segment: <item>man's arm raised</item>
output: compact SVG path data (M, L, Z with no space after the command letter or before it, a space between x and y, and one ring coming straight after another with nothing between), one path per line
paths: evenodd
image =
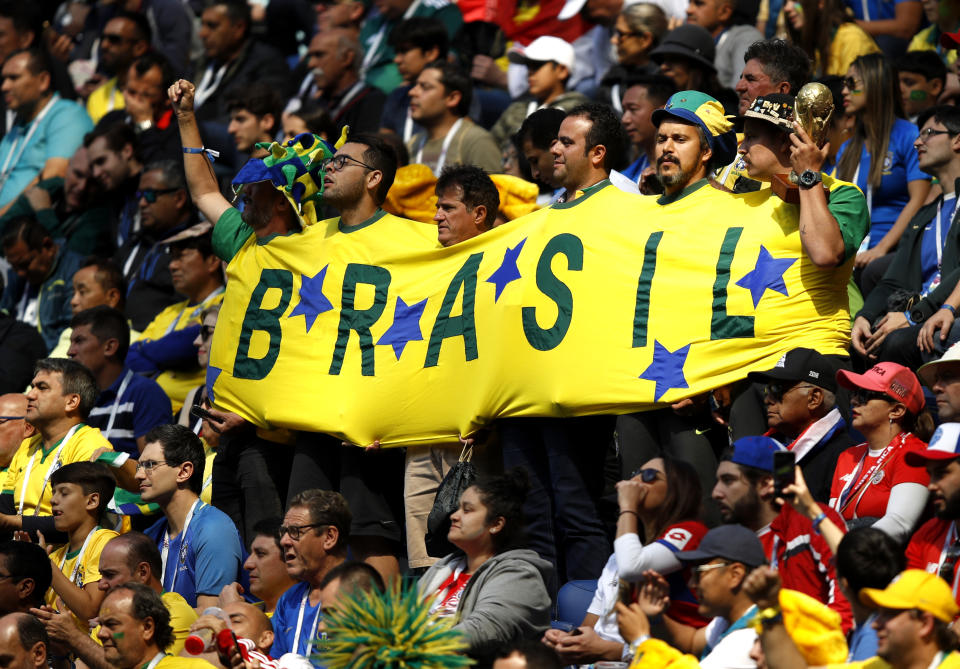
M182 146L184 150L184 168L189 191L194 203L209 222L215 225L223 213L232 206L220 192L211 163L204 152L187 152L187 149L199 149L204 147L194 112L194 84L181 78L168 89L168 94L178 122Z

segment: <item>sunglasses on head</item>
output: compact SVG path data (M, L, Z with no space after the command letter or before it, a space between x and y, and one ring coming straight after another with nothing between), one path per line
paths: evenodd
M653 468L642 468L635 471L631 476L631 478L640 477L642 482L649 484L664 476L662 472Z

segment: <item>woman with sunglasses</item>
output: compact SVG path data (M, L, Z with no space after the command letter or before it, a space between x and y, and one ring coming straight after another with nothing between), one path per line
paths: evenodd
M448 539L458 550L433 565L420 579L419 586L424 596L432 598L431 612L443 617L454 617L456 621L454 628L462 633L468 646L467 654L482 661L492 661L494 653L506 645L520 641L537 639L549 625L551 601L545 582L552 578L553 566L531 550L524 548L523 504L529 489L529 481L524 470L515 468L502 475L478 481L464 491L457 510L452 514Z
M570 633L557 629L548 630L542 641L557 651L563 664L587 664L605 660L618 661L626 657L627 645L619 632L614 606L620 596L621 589L628 590L641 581L646 570L654 570L666 577L670 585L671 601L667 614L675 620L699 628L709 622L697 613L698 604L688 584L690 574L675 557L677 551L695 549L708 529L698 520L701 503L701 485L695 469L687 462L668 457L657 457L648 461L628 479L617 483L619 510L614 554L610 556L598 581L594 597L579 628Z
M903 542L909 537L926 505L929 478L924 468L909 466L904 459L907 452L924 450L933 428L932 418L923 409L925 402L920 382L911 370L895 363L883 362L861 375L841 369L837 374L837 383L850 390L853 429L861 433L867 441L841 453L834 473L829 505L840 513L849 527L872 526L883 531L898 542Z
M875 260L894 251L908 223L919 210L928 195L931 185L930 176L920 170L914 144L918 137L918 128L904 118L897 75L881 53L860 56L850 65L844 81L843 96L845 112L854 117L854 127L850 138L838 151L836 177L855 183L866 195L871 222L868 234L855 261L857 267L864 267ZM874 278L860 282L866 294L875 282Z

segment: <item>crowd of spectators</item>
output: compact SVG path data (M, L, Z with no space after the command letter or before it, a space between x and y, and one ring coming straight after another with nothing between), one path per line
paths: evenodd
M953 0L555 0L489 3L470 0L0 0L0 482L0 657L17 669L84 665L93 669L322 668L324 645L347 601L407 580L417 583L433 619L449 619L471 659L503 668L632 663L634 667L960 666L960 321L960 226L955 205L960 176L959 3ZM685 199L735 198L770 204L809 265L805 275L849 345L847 355L830 355L786 341L778 364L700 396L632 414L502 419L449 445L364 449L325 434L260 428L217 405L207 383L210 347L229 282L226 270L248 243L303 233L299 214L270 180L231 186L242 167L306 133L339 147L323 167L323 214L362 243L419 208L425 244L450 248L518 218L519 209L568 208L607 189L654 200L665 218ZM429 536L438 488L470 453L480 478L468 482L441 536ZM835 109L818 139L795 112L800 89L813 81ZM572 586L594 593L573 615L560 604Z

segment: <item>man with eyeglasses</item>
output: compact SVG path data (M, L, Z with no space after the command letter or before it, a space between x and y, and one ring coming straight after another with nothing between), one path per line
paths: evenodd
M25 395L21 393L9 393L0 396L0 476L6 471L21 443L35 433L35 428L25 420L27 405L27 400Z
M123 93L128 74L128 69L132 62L150 50L151 32L150 25L144 15L133 12L121 11L106 23L100 36L100 53L99 66L110 78L92 90L87 98L87 111L95 124L110 111L124 108L125 103ZM104 79L97 74L95 78L85 85L85 90L90 90L90 84Z
M832 477L840 453L856 443L849 435L847 425L836 404L835 364L818 352L808 348L796 348L786 353L770 371L749 373L748 378L756 383L763 384L768 428L766 435L782 441L788 450L792 451L815 500L825 503L829 502Z
M819 600L841 615L844 630L848 630L853 622L849 603L840 592L832 553L827 543L817 531L819 522L828 517L839 529L846 526L836 511L820 503L821 515L813 523L789 504L779 505L776 499L781 496L774 486L774 454L784 448L771 437L745 437L737 440L722 456L716 472L717 481L712 493L725 523L738 523L752 530L759 538L768 561L780 571L785 587L805 593Z
M141 453L136 475L142 500L160 505L163 517L145 531L160 547L162 567L162 582L164 590L178 593L200 612L211 606L218 606L218 596L225 585L241 580L242 550L239 534L232 520L219 509L203 503L199 497L203 482L206 456L200 439L187 427L180 425L164 425L152 429L145 437L146 444Z
M907 567L938 574L949 584L954 597L960 605L960 569L957 564L960 557L960 535L957 524L960 519L960 423L942 423L933 435L926 450L910 453L906 458L907 465L924 466L930 477L928 487L935 517L927 521L917 529L909 541L906 551Z
M299 582L286 591L278 600L272 619L274 634L272 653L275 658L287 653L294 653L311 659L315 666L321 666L312 657L323 605L321 596L327 575L346 560L348 542L353 516L344 496L336 492L310 488L297 494L290 500L280 531L281 550L289 576Z
M168 307L155 316L137 338L131 343L126 363L135 372L152 376L171 400L174 412L178 412L190 390L205 382L205 372L196 360L196 347L192 344L200 331L203 311L222 302L224 291L224 277L220 261L213 251L208 223L202 222L166 239L171 260L169 266L174 290L187 298Z
M182 299L174 287L169 265L172 257L169 248L170 240L197 223L196 213L187 190L185 178L179 161L165 160L147 165L140 176L135 196L140 215L140 229L121 246L112 259L122 271L123 278L127 285L125 313L130 320L133 331L140 332L163 310Z
M750 623L757 613L757 608L742 587L747 578L754 569L767 563L763 548L755 533L743 525L721 525L706 533L696 549L677 552L675 557L691 570L690 584L697 596L700 614L713 619L706 627L692 628L664 614L656 631L680 650L701 657L700 666L709 669L756 666L749 656L757 635ZM669 586L662 576L656 575L651 584L661 595L661 603L669 602Z
M888 269L880 282L868 296L853 325L852 344L857 353L871 361L891 361L915 369L925 362L940 357L951 344L960 339L960 330L952 329L955 309L960 308L960 225L956 224L956 191L960 173L960 110L951 105L935 107L923 113L918 120L920 134L915 144L920 169L937 178L942 190L940 196L920 209L907 226ZM912 296L904 310L889 310L887 301L896 293Z
M156 381L136 373L124 364L130 341L129 326L122 312L105 305L78 312L72 319L71 343L66 356L81 363L94 374L100 391L96 404L89 414L88 424L100 429L116 450L126 452L136 459L145 443L144 437L153 427L170 423L172 412L170 400Z
M12 541L2 541L0 545L0 615L18 612L29 613L31 609L43 606L45 595L52 582L52 565L44 549L32 542Z

